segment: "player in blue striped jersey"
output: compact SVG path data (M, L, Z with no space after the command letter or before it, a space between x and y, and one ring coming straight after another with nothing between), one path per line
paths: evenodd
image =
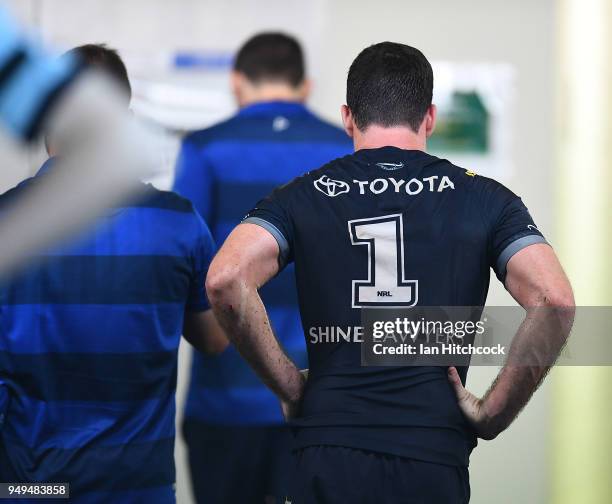
M310 87L305 75L302 51L296 40L283 34L265 33L252 38L238 51L231 85L241 110L234 117L213 127L190 134L184 140L177 168L175 190L190 199L210 226L216 242L220 244L256 202L274 187L326 162L351 152L351 141L343 131L321 120L304 105ZM287 452L286 434L281 426L283 421L277 400L243 361L232 346L223 355L212 357L195 353L186 411L185 433L188 445L195 492L199 502L262 502L263 496L282 492L282 477L276 469L288 467L284 459ZM304 338L300 323L293 275L289 267L262 290L274 329L284 347L296 362L306 365Z
M211 314L203 286L209 264L215 249L209 230L189 201L171 192L163 192L144 184L137 201L111 210L96 222L95 228L44 253L36 264L1 285L0 373L0 480L15 482L68 482L73 503L174 503L174 481L175 394L178 344L182 333L203 351L221 351L226 343ZM126 107L129 101L130 87L125 68L115 51L91 44L74 50L82 60L111 74L124 89ZM31 188L43 183L55 167L52 157L37 174L0 198L0 209ZM58 154L52 138L48 143L50 153ZM66 186L66 198L72 189Z

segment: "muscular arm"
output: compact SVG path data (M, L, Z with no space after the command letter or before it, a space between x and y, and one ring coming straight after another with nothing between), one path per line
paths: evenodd
M525 248L514 255L507 264L506 288L514 298L526 311L526 316L515 336L509 349L508 360L483 398L479 399L464 388L455 368L449 368L449 379L455 390L461 409L480 437L491 440L508 427L527 403L546 375L561 351L569 335L573 322L575 305L571 286L552 248L544 244L536 244Z
M285 413L291 414L299 404L304 386L304 378L294 364L282 349L273 333L268 316L257 290L278 272L279 247L273 236L267 231L255 224L245 223L239 225L230 235L211 264L206 283L208 298L219 322L226 332L229 339L262 379L280 399L284 403Z

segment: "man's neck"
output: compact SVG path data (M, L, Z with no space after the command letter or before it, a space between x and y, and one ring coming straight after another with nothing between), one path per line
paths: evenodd
M292 102L299 103L303 102L303 97L299 90L283 84L268 84L255 87L253 87L243 93L243 94L240 98L240 107L245 107L256 103L280 101L285 102Z
M393 127L384 127L376 125L371 125L364 131L355 130L354 141L355 150L368 149L373 149L390 146L406 150L417 150L426 151L426 136L424 131L420 131L416 133L410 128L401 126Z

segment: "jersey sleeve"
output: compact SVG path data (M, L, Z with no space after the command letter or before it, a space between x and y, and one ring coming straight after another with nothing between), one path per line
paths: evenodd
M290 208L288 204L288 186L283 186L274 190L270 195L259 202L254 209L249 212L242 222L256 224L267 230L277 241L279 248L279 271L293 260L294 229L290 213Z
M203 148L196 142L192 136L187 136L182 143L177 162L175 173L175 180L173 186L173 190L182 196L190 200L198 212L206 222L211 222L212 212L212 188L214 183L211 169Z
M194 216L196 220L196 230L195 243L191 258L192 264L192 274L190 279L189 292L186 308L189 311L205 311L211 308L206 293L205 286L205 282L208 271L216 250L216 246L207 225L199 215L194 212Z
M502 185L490 179L486 179L484 209L484 213L489 229L489 262L499 280L505 282L507 264L511 257L522 249L534 244L547 242L543 235L537 227L527 208L519 197Z

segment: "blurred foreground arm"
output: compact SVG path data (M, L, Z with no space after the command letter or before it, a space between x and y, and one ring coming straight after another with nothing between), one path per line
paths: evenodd
M575 305L571 286L552 248L544 244L534 244L516 253L508 262L505 286L512 296L526 311L526 317L516 333L508 353L508 360L483 398L478 398L464 388L455 368L449 368L449 379L457 395L460 408L479 436L484 439L492 439L508 427L527 403L554 363L566 342L573 324Z
M279 247L273 236L259 225L244 223L234 229L211 264L206 283L208 298L220 324L224 328L229 339L262 379L280 399L286 417L293 417L299 406L305 381L304 377L282 349L273 333L268 316L257 290L278 272Z
M111 79L80 66L78 62L70 58L60 58L47 53L34 42L22 34L0 7L0 136L3 154L0 160L3 169L14 169L15 154L21 150L44 129L63 145L61 158L51 174L4 208L0 222L0 276L23 261L25 257L79 229L99 215L101 211L132 194L140 178L152 174L156 159L152 152L156 137L150 129L132 119L125 106L123 95Z

